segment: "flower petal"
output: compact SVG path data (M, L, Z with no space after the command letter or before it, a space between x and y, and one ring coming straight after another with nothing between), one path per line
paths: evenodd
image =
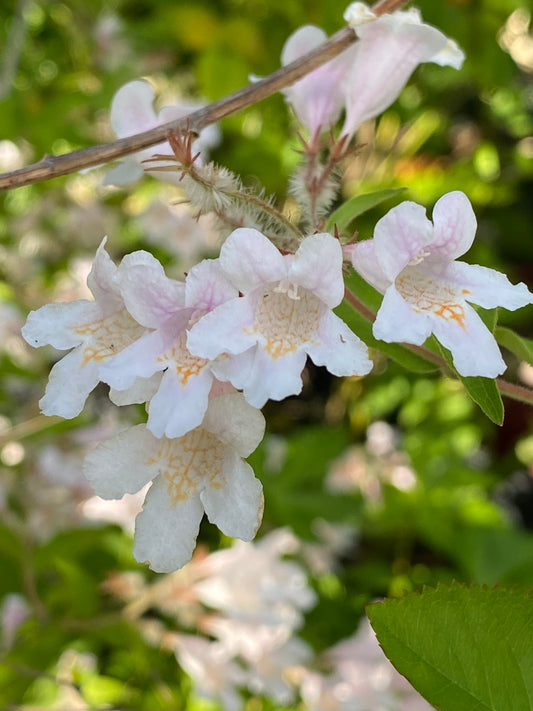
M187 341L187 347L193 355L212 360L224 352L238 354L248 349L256 342L257 338L253 333L247 333L246 329L253 325L255 316L252 307L247 299L242 296L224 303L202 317L189 331Z
M344 282L342 274L342 266L343 258L341 245L337 239L326 233L311 235L302 241L294 257L289 263L287 279L312 292L328 306L333 309L341 302L344 295Z
M144 425L137 425L127 429L110 439L100 444L86 456L83 466L83 472L99 497L106 499L120 499L125 493L134 494L153 479L154 473L146 464L147 457L156 445L157 441Z
M434 317L434 333L441 344L450 350L452 354L454 366L462 376L482 376L490 378L494 378L503 373L506 367L494 337L471 306L465 304L464 311L465 315L463 329L457 321Z
M161 379L161 373L156 373L149 378L136 378L131 386L125 390L117 390L111 387L109 393L109 398L114 405L121 406L144 403L150 401L157 391L160 385Z
M373 326L373 333L375 337L389 343L394 342L403 342L422 345L432 332L433 326L432 320L428 314L423 312L416 312L402 297L392 284L385 295Z
M215 524L226 536L237 537L248 542L253 539L261 523L264 505L262 486L259 480L255 477L251 466L245 462L235 453L230 451L224 462L223 472L208 486L201 491L200 497L206 513L210 521Z
M346 118L342 135L352 135L365 120L378 115L394 102L419 63L428 61L443 49L447 41L446 37L437 29L428 25L405 21L405 13L395 13L355 27L355 30L360 39L353 48L353 65L346 82Z
M101 306L88 300L78 300L71 302L47 304L35 311L31 311L25 324L22 329L22 335L27 342L34 347L38 347L49 344L60 350L70 349L80 344L85 338L75 329L81 325L93 323L103 318Z
M183 312L167 322L163 328L145 334L114 356L109 363L101 366L100 373L101 379L117 390L124 390L130 387L136 378L149 378L155 373L164 369L168 366L168 361L160 357L167 351L171 349L177 338L184 329L188 322L188 314Z
M460 191L453 191L441 197L434 206L433 214L434 232L433 242L430 247L431 252L451 261L464 254L471 246L474 239L477 226L477 221L470 202L466 195Z
M133 553L136 560L141 563L148 563L155 572L167 573L176 570L186 564L190 559L195 546L200 524L203 514L203 507L198 494L173 503L170 498L166 482L160 475L154 482L148 492L142 511L136 518L135 535Z
M287 267L283 257L279 251L268 238L255 229L249 228L238 228L231 233L222 246L220 254L220 263L224 271L235 287L245 294L265 284L275 282L285 278L287 274Z
M150 328L156 328L185 306L185 285L181 282L167 278L161 263L149 253L141 250L125 256L120 265L118 272L117 279L124 302L129 312L140 324Z
M144 175L144 171L137 161L132 158L126 158L119 163L108 170L102 182L102 185L108 185L119 186L128 185L136 181Z
M515 310L533 302L533 295L522 281L514 286L509 280L506 275L498 271L478 265L473 265L457 261L445 268L444 277L463 288L464 299L488 309L501 306L509 310Z
M255 450L263 438L265 429L265 420L261 412L247 403L242 394L238 393L228 393L210 399L209 406L203 424L203 428L215 434L220 440L234 448L241 457L247 457Z
M85 362L84 352L82 348L78 348L65 356L52 367L45 393L39 402L41 410L46 416L57 415L67 419L75 417L81 412L90 393L96 386L100 380L98 370L98 365L96 361Z
M257 347L252 367L246 382L243 385L244 396L249 403L257 408L262 408L268 399L281 400L291 395L299 394L302 388L301 374L306 363L306 352L302 349L287 354L276 359L272 359L262 348Z
M152 106L154 98L154 90L148 82L140 80L136 80L123 85L115 94L112 101L110 116L110 123L117 137L121 138L148 130L157 125L157 119Z
M101 302L100 304L102 312L107 315L123 307L120 297L118 289L114 281L114 278L117 272L117 268L104 248L107 241L107 237L105 237L100 244L97 250L91 270L87 278L87 285L97 301Z
M180 437L201 424L208 405L208 397L214 377L208 368L204 368L196 375L191 376L184 387L171 365L163 376L159 389L150 402L147 426L154 435L158 437L165 436L171 438Z
M291 63L305 54L313 50L327 40L327 35L323 29L313 25L306 25L301 27L291 34L283 46L281 57L281 62L283 66Z
M376 257L375 243L373 239L369 239L357 243L353 246L352 253L352 261L354 269L370 284L381 293L385 293L391 282L385 275Z
M187 276L185 284L186 302L187 306L208 312L230 299L238 297L238 291L228 280L223 271L218 259L206 259L191 268Z
M317 335L321 342L307 347L307 353L316 365L326 367L331 374L338 376L366 375L372 369L373 363L368 357L368 348L348 327L342 320L331 311L327 311L321 319Z
M398 275L433 239L433 224L427 219L425 208L411 201L406 201L391 209L376 225L374 233L374 243L376 258L385 276L389 281L393 281Z

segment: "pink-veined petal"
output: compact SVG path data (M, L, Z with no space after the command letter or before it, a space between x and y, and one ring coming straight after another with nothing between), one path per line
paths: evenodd
M446 266L443 277L462 288L465 300L466 300L488 309L501 306L509 310L515 310L533 302L533 295L528 289L526 285L522 282L515 285L510 282L506 275L498 271L478 265L473 265L457 261Z
M204 368L196 375L192 375L184 387L171 365L163 376L159 389L150 402L147 426L157 437L165 436L171 438L181 437L202 423L208 404L208 397L213 378L209 368Z
M306 363L306 352L302 349L287 354L276 359L272 359L264 350L258 347L255 352L254 361L248 377L243 386L244 395L247 401L256 408L262 408L268 399L277 400L282 400L286 397L299 394L302 388L301 374Z
M369 239L357 243L353 246L352 253L352 261L354 269L370 284L380 292L384 294L391 284L391 280L386 277L377 259L374 240Z
M321 319L317 335L321 343L309 345L306 349L308 354L316 365L326 367L331 374L338 376L366 375L372 369L373 363L368 357L368 348L348 327L342 320L331 311L327 311Z
M302 241L294 257L289 263L287 279L312 292L330 308L337 306L342 300L344 293L344 282L342 274L342 265L343 259L341 246L338 240L326 233L310 235Z
M255 229L249 228L238 228L231 233L222 246L220 254L220 263L225 273L236 288L243 293L247 294L260 286L286 278L287 272L287 267L283 257L279 251L268 238Z
M470 202L466 195L460 191L453 191L441 197L434 206L433 214L434 232L433 241L430 246L431 252L451 261L464 254L471 246L474 239L477 226L477 221Z
M346 81L346 120L342 131L342 135L352 135L364 121L378 115L394 102L419 63L428 61L443 49L447 41L446 37L437 29L427 25L402 21L401 17L396 13L356 27L356 31L360 38L352 50L354 59L352 69Z
M81 324L92 323L99 320L103 317L102 310L97 303L86 300L79 300L71 302L47 304L35 311L31 311L25 324L22 329L22 334L26 341L35 348L48 344L60 350L65 350L79 345L84 339L76 329Z
M55 364L51 370L45 394L38 403L44 415L58 415L64 418L69 419L76 417L81 412L90 393L100 381L98 364L95 360L84 363L84 352L82 348L77 348Z
M257 338L250 330L253 325L255 316L248 299L240 297L224 303L211 312L203 316L188 332L187 345L192 354L212 360L224 352L235 354L241 353L249 348L256 342Z
M433 226L426 216L425 208L411 201L406 201L391 209L376 225L374 233L374 247L377 260L386 278L392 282L405 267L414 259L433 241Z
M392 284L385 295L373 326L373 333L376 338L389 343L394 342L403 342L421 345L429 336L433 329L432 320L428 314L423 312L416 312L402 297Z
M117 137L121 138L148 130L157 125L157 119L152 106L154 98L154 90L148 82L140 80L134 80L121 87L115 94L112 101L110 115L110 123Z
M265 429L265 420L261 412L247 403L245 399L241 393L230 393L211 398L203 424L203 428L215 434L220 440L229 445L242 457L247 457L255 450L263 438Z
M225 535L248 541L253 539L261 523L264 504L262 486L259 480L255 477L251 466L245 462L235 453L230 450L224 461L223 471L218 477L201 491L200 498L210 522L214 523Z
M137 425L121 432L110 439L100 444L85 457L82 471L99 497L106 499L120 499L125 493L134 494L144 487L154 477L154 472L146 465L146 461L151 451L156 445L157 441L144 425Z
M187 276L185 284L186 302L187 306L208 312L230 299L238 297L238 290L229 282L222 269L218 259L206 259L191 268Z
M462 376L479 376L494 378L503 373L506 367L494 337L471 306L465 305L463 327L456 321L452 319L448 320L434 316L434 333L439 342L451 351L454 366Z
M118 281L124 302L129 312L140 324L150 328L156 328L185 306L185 284L166 277L163 268L159 261L146 251L137 251L124 257L118 271Z
M180 568L189 561L196 544L196 540L204 510L198 494L194 494L188 498L173 502L169 495L167 483L163 477L159 475L148 491L142 512L137 516L136 521L133 553L136 560L141 563L147 563L154 572L168 573Z

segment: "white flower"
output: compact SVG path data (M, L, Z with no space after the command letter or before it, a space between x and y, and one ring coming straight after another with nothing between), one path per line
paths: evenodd
M291 104L298 119L309 130L311 137L321 130L326 130L335 124L339 117L344 104L344 98L341 84L345 66L343 59L336 58L324 64L306 75L294 84L282 90L287 99ZM283 48L281 58L283 67L316 48L327 40L327 35L322 29L312 25L305 25L296 30L287 40Z
M336 376L368 374L372 366L366 347L331 310L342 301L344 290L342 271L342 250L338 241L328 234L318 234L305 238L295 255L282 255L266 237L254 229L239 228L230 235L221 249L220 264L227 277L244 296L229 300L206 315L191 328L188 338L189 350L195 355L212 360L224 353L229 355L211 366L216 377L243 390L247 401L256 407L262 407L269 398L279 400L300 392L302 385L301 374L308 354L316 365L323 365Z
M209 361L192 355L186 347L188 325L220 304L237 296L237 291L224 276L217 260L205 260L191 269L184 284L170 279L165 275L162 266L150 253L140 251L124 257L117 276L123 298L130 314L145 327L153 329L119 354L115 360L101 370L101 378L118 391L130 389L138 379L147 379L162 371L163 375L150 401L147 427L155 436L179 437L201 424L207 408L209 394L214 380Z
M59 415L65 418L73 418L80 413L90 392L94 389L100 380L100 367L143 334L145 330L126 310L114 279L117 269L104 249L106 239L104 239L98 249L87 283L96 300L90 301L83 299L72 302L48 304L29 314L27 322L22 330L22 335L29 344L35 347L49 344L60 350L75 349L52 367L45 394L39 403L43 413L47 415Z
M110 120L112 128L119 139L152 129L159 125L181 118L200 108L200 104L186 103L164 107L156 114L153 108L154 92L152 87L147 81L135 80L124 85L116 93L111 104ZM138 152L122 159L120 163L109 171L104 180L104 184L125 185L139 179L144 173L142 161L151 158L154 154L173 155L169 143L165 142ZM220 141L219 129L215 125L204 128L197 140L193 142L193 155L199 151L203 160L207 159L208 150L216 146ZM180 172L155 171L156 177L175 184L179 184Z
M504 274L491 269L454 260L470 248L476 232L476 219L469 201L464 192L454 191L443 196L434 207L432 224L427 218L423 206L407 201L394 208L377 223L373 239L358 243L353 250L353 266L368 282L385 295L373 328L375 337L388 342L405 342L421 345L431 333L452 353L454 366L461 375L495 377L503 372L506 367L494 338L468 301L489 309L501 306L513 310L533 302L533 297L523 282L513 286Z
M394 102L418 65L423 62L432 62L460 69L465 55L455 43L434 27L423 23L419 12L415 9L394 12L369 21L370 11L364 3L355 2L348 6L344 18L353 28L360 40L342 54L348 68L344 81L346 116L342 134L351 136L364 121L378 115Z
M263 508L262 488L251 468L244 460L258 445L264 435L264 419L261 413L248 405L239 393L221 395L212 399L202 424L182 437L157 439L143 424L133 427L99 446L86 457L84 472L98 495L105 499L119 498L126 493L135 493L153 479L141 513L136 520L134 554L138 562L148 562L156 572L169 572L182 566L191 558L203 513L226 535L252 540L260 524Z

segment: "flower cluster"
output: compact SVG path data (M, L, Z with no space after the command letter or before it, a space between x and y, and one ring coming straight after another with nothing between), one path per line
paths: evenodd
M82 409L88 395L100 380L111 385L111 398L116 404L147 403L148 422L126 430L94 449L86 458L84 472L97 493L108 500L135 493L153 481L136 524L134 555L158 571L172 571L190 560L203 512L227 535L251 540L260 525L263 507L262 487L244 459L257 447L264 433L264 419L259 410L269 398L279 400L302 390L301 374L308 354L317 365L324 365L335 375L365 375L372 367L365 346L332 311L344 295L341 245L328 233L306 237L295 254L281 254L266 237L253 229L236 229L224 243L218 260L204 260L191 269L183 283L168 278L159 262L145 251L128 254L116 268L101 244L87 282L95 299L48 305L30 314L22 334L34 346L47 344L74 350L54 366L41 406L45 414L75 417Z

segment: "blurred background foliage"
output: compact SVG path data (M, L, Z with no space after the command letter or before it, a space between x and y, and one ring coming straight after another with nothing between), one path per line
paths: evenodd
M82 506L91 496L79 473L82 451L117 428L118 415L108 407L105 389L95 391L84 414L69 423L39 416L37 406L54 352L31 352L21 340L18 330L28 310L55 299L79 298L95 250L105 233L114 259L134 249L152 249L178 279L194 259L215 254L212 243L189 246L164 211L177 193L149 177L126 189L102 187L103 169L99 169L0 195L1 351L0 386L0 595L21 594L32 611L13 641L4 632L0 671L0 706L7 708L66 708L58 689L70 685L80 697L72 708L212 709L221 707L196 700L172 655L151 645L104 587L113 574L137 570L148 582L156 578L131 558L131 533L116 524L95 523ZM375 367L366 379L338 381L310 365L301 397L266 406L268 434L250 460L265 486L266 510L261 534L288 524L305 543L324 542L324 530L342 537L334 565L322 567L307 562L309 579L319 598L301 633L317 653L355 630L368 600L454 579L487 583L517 583L533 588L533 435L531 410L508 400L503 428L494 427L470 401L459 383L433 373L413 374L378 353ZM0 9L0 169L6 171L42 157L113 139L108 119L112 96L123 83L144 76L154 83L160 107L181 97L211 101L246 84L250 75L265 75L277 68L283 42L300 24L315 23L331 33L341 26L345 2L340 0L91 0L50 1L4 0ZM457 40L468 56L461 72L428 64L420 67L398 100L380 119L363 125L358 134L359 150L345 162L343 197L387 187L408 187L403 196L429 206L447 190L463 189L472 200L479 220L478 240L466 259L506 271L512 280L533 283L533 34L526 0L420 0L424 19ZM214 159L240 174L248 186L264 186L284 206L289 178L298 163L296 125L279 94L224 120ZM97 664L58 682L59 662L68 650L92 655ZM400 199L395 198L357 219L355 226L362 237L370 237L375 221ZM531 308L501 316L501 322L532 338ZM533 369L508 354L508 379L533 386ZM229 545L212 526L202 525L200 540L212 550ZM248 711L274 709L273 701L250 694ZM142 411L130 407L120 416L122 424L138 420Z

